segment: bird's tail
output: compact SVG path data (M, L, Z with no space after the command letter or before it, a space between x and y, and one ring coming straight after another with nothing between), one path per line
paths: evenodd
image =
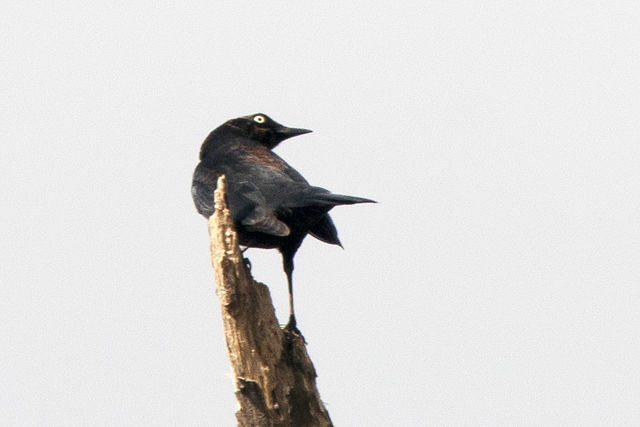
M362 203L377 203L373 200L366 198L336 194L332 193L325 189L318 187L309 187L305 195L303 198L308 204L316 206L332 207L338 205L346 205Z
M325 208L326 212L334 206L363 203L376 203L376 201L370 199L352 196L336 194L332 193L325 189L318 187L308 187L301 192L296 192L293 197L285 197L286 202L284 204L285 207L295 208L296 207L308 207L315 206L321 208Z
M362 203L378 203L375 201L370 199L359 197L336 194L330 193L324 194L315 194L314 200L317 204L336 205L346 205Z

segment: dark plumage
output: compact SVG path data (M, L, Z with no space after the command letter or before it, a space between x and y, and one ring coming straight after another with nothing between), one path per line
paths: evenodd
M364 198L333 194L323 188L310 186L300 174L271 150L287 138L311 132L310 130L284 127L264 114L256 114L230 120L212 131L203 143L200 152L200 162L195 169L192 185L192 196L199 213L208 218L214 212L214 192L219 175L225 174L227 186L227 200L241 245L262 248L278 248L283 258L283 266L288 279L290 308L289 329L297 329L293 307L292 283L293 257L308 233L324 242L341 246L335 226L327 212L337 205L374 202Z

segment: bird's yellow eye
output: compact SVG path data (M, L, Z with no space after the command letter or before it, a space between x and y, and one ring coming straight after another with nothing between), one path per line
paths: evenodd
M258 115L254 117L254 121L258 123L264 123L265 121L265 120L264 116L260 115Z

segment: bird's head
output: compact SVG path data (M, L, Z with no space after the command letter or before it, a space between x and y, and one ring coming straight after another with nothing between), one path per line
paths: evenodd
M230 128L235 132L260 143L271 149L278 145L281 142L292 137L312 132L311 130L296 128L290 128L282 125L273 120L265 114L259 113L241 117L227 121L224 126Z

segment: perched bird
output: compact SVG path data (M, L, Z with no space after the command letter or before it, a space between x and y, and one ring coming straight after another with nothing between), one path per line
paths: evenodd
M281 142L291 137L311 132L305 129L289 128L279 124L263 113L229 120L211 132L202 145L200 151L200 161L194 172L191 191L198 212L208 218L214 213L214 193L219 175L226 175L227 201L241 245L260 248L278 248L282 255L284 268L288 283L290 316L286 329L297 331L293 303L292 273L294 266L293 257L308 233L326 243L342 246L334 224L327 212L337 205L375 202L371 199L334 194L323 188L311 186L298 172L271 150Z

